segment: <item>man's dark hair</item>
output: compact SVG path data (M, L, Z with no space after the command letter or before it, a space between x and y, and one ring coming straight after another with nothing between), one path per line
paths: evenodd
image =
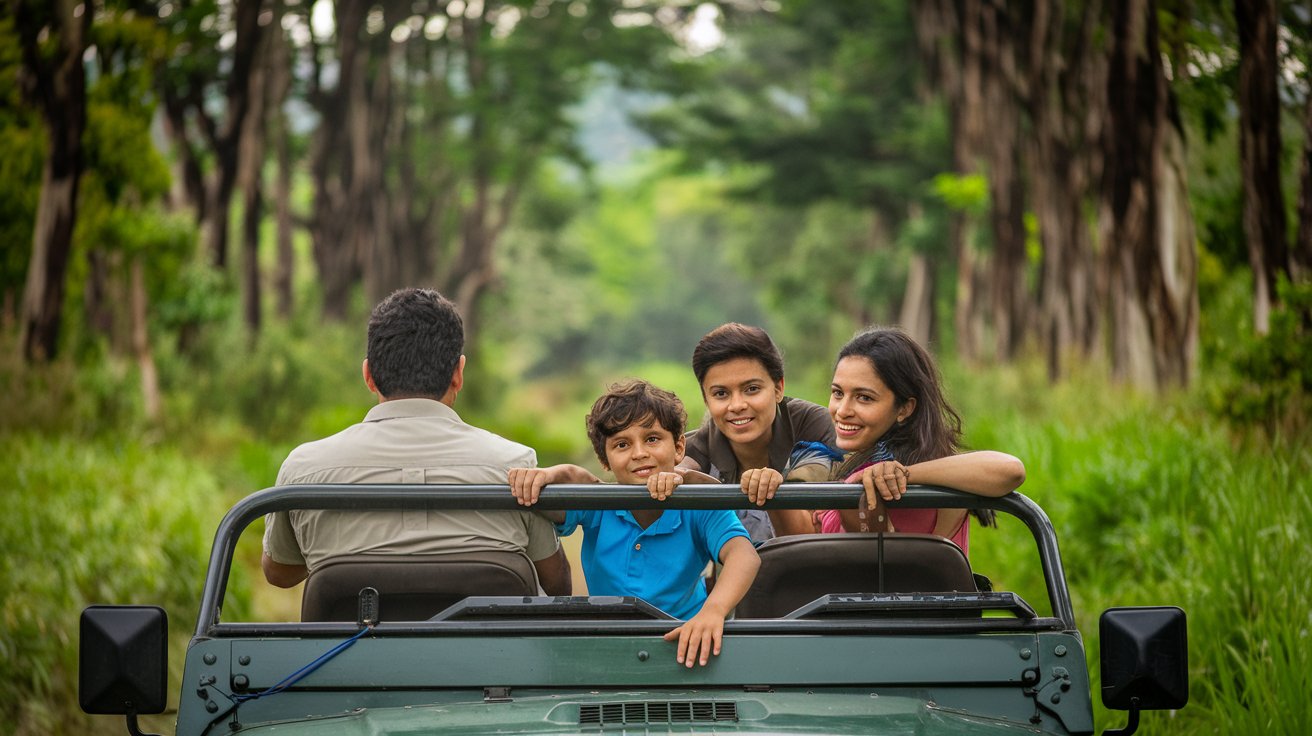
M650 425L653 421L671 433L676 440L684 433L687 417L683 404L676 395L642 380L630 380L611 385L605 394L597 399L586 418L587 433L599 460L606 465L605 443L608 438L635 424Z
M378 392L387 399L418 397L439 399L446 394L463 351L464 337L462 320L453 303L433 289L408 288L395 291L374 308L368 324L367 357L371 374Z
M720 363L739 358L753 359L761 363L772 380L778 382L784 379L784 362L781 353L766 331L758 327L732 322L721 325L705 335L695 347L692 358L692 366L699 385L703 384L710 368Z

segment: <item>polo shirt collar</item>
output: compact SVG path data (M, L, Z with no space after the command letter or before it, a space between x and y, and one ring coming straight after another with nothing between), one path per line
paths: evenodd
M651 525L643 530L629 510L615 510L611 512L636 527L643 533L656 534L666 534L674 532L682 525L682 514L674 513L664 513Z
M461 420L454 409L437 400L422 398L406 398L385 401L376 405L369 410L364 418L364 422L372 422L403 418L445 418L457 421Z

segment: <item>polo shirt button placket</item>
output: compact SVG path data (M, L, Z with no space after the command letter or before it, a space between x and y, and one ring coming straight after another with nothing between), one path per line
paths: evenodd
M640 550L642 546L641 543L636 543L634 547L635 551Z

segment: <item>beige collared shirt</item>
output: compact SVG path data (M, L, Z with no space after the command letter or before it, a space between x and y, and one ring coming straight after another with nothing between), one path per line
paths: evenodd
M510 467L536 467L534 450L463 422L452 408L431 399L398 399L380 403L369 411L363 421L327 438L300 445L284 460L276 484L443 484L505 484ZM276 563L305 565L312 571L328 557L352 554L428 554L491 550L523 551L534 562L551 556L559 547L553 524L536 513L517 511L432 511L418 509L401 511L348 511L312 510L281 512L267 515L263 549Z

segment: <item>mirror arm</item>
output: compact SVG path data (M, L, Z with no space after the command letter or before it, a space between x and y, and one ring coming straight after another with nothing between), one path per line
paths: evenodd
M1130 736L1137 731L1139 724L1140 711L1138 698L1131 698L1130 708L1128 710L1128 720L1126 725L1123 729L1108 730L1104 731L1102 736Z
M137 718L137 714L134 712L129 712L125 715L126 721L126 725L130 736L159 736L155 734L147 734L141 731L138 725Z

